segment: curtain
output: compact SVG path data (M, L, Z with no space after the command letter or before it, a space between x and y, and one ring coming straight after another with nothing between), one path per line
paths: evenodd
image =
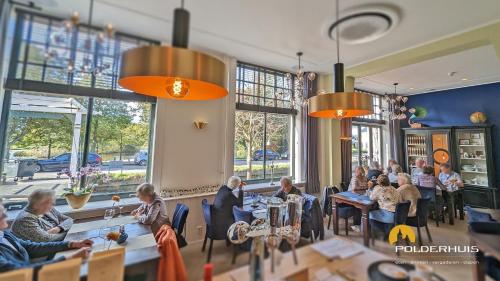
M306 183L305 187L306 193L313 194L320 192L320 188L318 162L318 120L308 116L308 106L303 106L301 114L302 127L301 134L302 159L302 171L305 171L305 175ZM317 94L317 80L311 81L307 79L309 73L304 73L304 84L303 97L308 98Z
M352 134L352 118L344 118L340 121L341 139L341 180L344 187L348 187L352 174L352 138L351 140Z
M390 152L390 158L396 160L400 165L404 163L403 152L401 132L401 125L399 119L393 120L389 119L389 130ZM394 104L389 102L388 107L390 112L394 112ZM394 94L388 96L391 98L395 98Z

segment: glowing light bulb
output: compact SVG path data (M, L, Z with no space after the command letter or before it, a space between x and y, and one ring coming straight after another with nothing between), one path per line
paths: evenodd
M340 119L344 117L344 111L342 109L338 109L340 110L337 110L336 114L336 118Z
M167 84L167 93L172 97L176 99L181 99L185 97L189 92L189 84L187 81L179 79L180 78L176 78L171 81L172 82Z

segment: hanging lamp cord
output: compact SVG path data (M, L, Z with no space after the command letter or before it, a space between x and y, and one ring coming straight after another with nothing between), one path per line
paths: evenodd
M340 23L339 23L336 28L336 32L337 54L337 63L340 63L340 40L339 33ZM339 19L339 0L336 0L336 20L338 23Z
M185 0L181 0L181 8L184 9Z
M90 28L92 23L93 13L94 0L90 0L89 13L88 25L89 31L89 35L90 33Z

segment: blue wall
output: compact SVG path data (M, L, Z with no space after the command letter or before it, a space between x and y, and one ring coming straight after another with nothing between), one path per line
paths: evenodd
M495 162L495 170L497 186L500 182L500 88L500 83L489 84L469 87L415 95L409 97L408 107L421 106L427 109L428 115L424 118L417 121L431 127L465 125L473 125L469 119L470 114L477 111L483 112L487 115L488 119L487 123L495 125L493 128L492 138L493 142L493 150Z

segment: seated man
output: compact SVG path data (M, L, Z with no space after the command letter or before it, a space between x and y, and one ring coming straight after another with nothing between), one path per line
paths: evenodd
M288 193L289 194L291 194L302 195L301 191L296 187L292 185L292 180L288 177L283 177L280 179L281 189L272 196L277 197L278 197L285 201L286 201Z
M28 240L22 240L13 235L10 231L5 231L8 227L7 218L4 207L0 203L0 273L16 269L27 267L32 267L36 271L42 267L43 265L53 263L67 259L78 258L87 259L93 242L87 239L80 241L40 242L32 242ZM53 255L58 252L68 250L71 249L81 249L74 253L64 257L38 262L30 262L31 259L44 257Z
M222 185L215 197L213 205L216 211L216 219L218 223L222 224L224 234L234 221L233 210L233 206L243 207L243 199L242 182L240 178L236 176L231 176L228 180L227 185Z
M62 241L65 237L67 232L73 224L73 220L69 217L62 214L53 207L55 200L55 191L48 189L39 189L32 192L28 199L28 204L26 208L18 214L11 227L13 234L19 238L36 242L41 242Z

